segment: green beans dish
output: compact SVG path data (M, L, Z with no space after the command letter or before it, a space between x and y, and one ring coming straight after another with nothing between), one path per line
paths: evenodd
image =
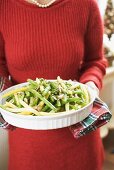
M89 104L90 100L89 92L88 91L85 85L83 85L79 83L75 83L75 84L70 80L67 81L63 80L58 76L56 80L52 81L41 78L36 78L36 80L29 79L27 80L28 84L20 88L13 90L10 91L1 97L6 99L6 100L4 104L0 104L0 107L5 110L16 114L29 115L37 116L54 115L64 112L68 113L66 112L73 110L77 110L82 108L88 104Z

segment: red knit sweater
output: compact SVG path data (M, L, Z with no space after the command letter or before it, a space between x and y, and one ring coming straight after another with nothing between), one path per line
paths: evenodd
M102 54L102 33L103 33L101 20L97 4L96 4L95 0L59 0L48 8L43 9L22 0L0 0L0 75L7 76L10 74L14 83L18 83L25 82L28 77L34 79L37 77L43 77L49 79L54 79L59 75L64 79L75 79L84 83L92 80L100 88L102 85L102 79L105 72L106 62ZM71 134L68 128L58 129L59 130L35 131L18 128L14 131L9 133L9 169L12 170L73 170L101 170L102 158L102 145L98 131L92 133L76 141Z

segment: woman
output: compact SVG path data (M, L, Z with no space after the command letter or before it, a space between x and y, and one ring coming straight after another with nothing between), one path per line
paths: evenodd
M97 89L102 87L102 78L105 73L106 61L103 56L102 47L102 37L103 33L102 24L98 7L95 0L38 0L0 0L0 75L3 77L7 77L11 75L13 85L14 84L25 82L29 78L34 79L37 77L42 77L48 79L55 79L58 75L63 79L74 79L83 83L88 83ZM74 139L68 128L64 128L53 130L36 131L18 128L13 131L9 131L9 170L76 170L101 170L103 161L103 149L102 144L98 130L83 137L78 140Z

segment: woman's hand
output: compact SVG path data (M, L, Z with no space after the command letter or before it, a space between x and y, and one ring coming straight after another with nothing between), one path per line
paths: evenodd
M88 81L90 82L85 83L86 85L93 89L96 95L97 98L99 95L99 90L93 81Z

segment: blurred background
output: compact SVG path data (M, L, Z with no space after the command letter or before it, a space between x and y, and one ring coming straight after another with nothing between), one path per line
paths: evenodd
M100 130L103 143L105 151L105 160L103 170L114 170L114 0L97 0L103 21L104 25L104 34L103 38L104 50L104 54L106 57L109 63L109 65L106 71L106 75L104 78L104 85L102 90L100 94L100 98L107 103L113 115L111 120L107 125L103 126ZM7 139L8 139L7 135L7 131L3 130L0 129L0 170L7 170L8 150L8 144Z
M108 61L109 65L107 69L107 73L105 77L104 78L104 86L101 92L100 96L108 105L112 113L112 118L110 122L106 125L101 128L101 136L103 141L105 152L105 161L103 170L114 170L114 0L98 0L98 4L100 9L101 14L104 24L104 35L103 39L104 49L104 54Z

